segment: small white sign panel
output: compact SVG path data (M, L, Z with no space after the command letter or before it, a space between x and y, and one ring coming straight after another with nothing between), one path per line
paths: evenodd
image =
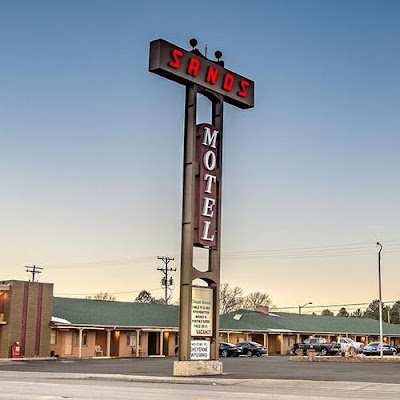
M210 360L210 341L192 340L191 343L191 360Z
M211 288L201 287L192 287L192 317L191 336L196 337L212 337L212 320L213 298L213 291Z

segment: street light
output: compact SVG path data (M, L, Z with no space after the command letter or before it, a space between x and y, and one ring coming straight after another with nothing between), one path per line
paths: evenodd
M381 279L381 256L382 246L378 241L376 245L379 247L378 256L378 264L379 284L379 319L380 339L380 355L382 359L383 357L383 325L382 300Z
M309 302L301 306L299 304L299 314L301 314L301 309L309 305L310 305L314 304L311 302Z

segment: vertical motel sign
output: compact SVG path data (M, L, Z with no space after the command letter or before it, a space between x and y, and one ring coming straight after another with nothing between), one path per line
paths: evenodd
M159 38L150 44L149 71L186 86L184 133L182 237L181 242L180 305L179 338L179 361L188 361L199 359L195 356L196 344L208 344L208 359L218 360L219 350L219 297L220 275L221 211L222 152L223 132L223 104L226 102L242 109L252 108L254 104L254 82L225 68L223 61L213 61L205 57L196 49L187 51ZM212 124L204 123L196 125L197 94L202 94L210 100L212 108ZM199 271L193 265L193 246L204 248L208 253L208 271ZM200 279L207 284L207 288L192 287L195 279Z

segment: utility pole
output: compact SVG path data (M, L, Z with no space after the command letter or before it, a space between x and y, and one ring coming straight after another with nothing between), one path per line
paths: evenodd
M35 282L35 275L38 274L42 273L43 268L41 267L37 267L34 265L32 266L25 266L27 272L32 274L32 282Z
M380 339L380 355L382 359L383 357L383 320L382 303L381 272L381 255L382 247L383 247L378 241L376 245L379 247L378 256L378 265L379 285L379 319Z
M164 257L156 257L163 262L164 266L160 268L157 268L157 270L162 272L164 274L164 278L162 278L162 285L165 289L165 303L168 304L168 298L169 300L168 291L169 287L173 285L173 280L171 276L169 280L168 277L168 272L175 272L177 268L172 268L168 267L169 262L174 260L174 258Z

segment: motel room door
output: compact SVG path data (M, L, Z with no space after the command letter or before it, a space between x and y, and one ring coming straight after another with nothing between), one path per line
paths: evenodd
M72 355L73 336L73 332L71 331L66 331L68 332L64 332L64 354L67 355Z
M159 343L160 333L158 332L149 332L148 337L148 355L159 355Z

